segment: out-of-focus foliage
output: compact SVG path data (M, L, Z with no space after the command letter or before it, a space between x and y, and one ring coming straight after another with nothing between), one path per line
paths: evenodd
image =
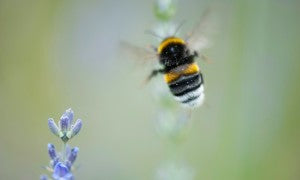
M163 21L168 21L174 16L175 12L175 2L172 0L156 0L156 3L154 3L154 13L157 18Z
M149 72L143 67L134 68L134 61L118 55L118 47L120 40L127 40L141 46L151 43L158 45L152 37L142 33L156 22L152 13L153 2L134 0L127 1L93 0L43 0L0 0L0 113L1 117L0 136L0 179L37 179L42 170L41 166L49 160L45 150L45 142L56 142L56 138L47 132L47 117L59 118L56 113L71 106L85 122L85 130L79 137L72 140L71 145L80 145L80 155L77 160L81 163L80 170L75 173L76 179L154 179L157 166L169 149L156 135L154 118L156 114L155 100L149 87L140 88L140 84ZM299 81L300 73L300 26L298 22L300 2L296 0L216 0L220 22L219 34L214 38L214 46L205 53L213 60L213 64L200 63L200 68L204 74L206 89L206 105L196 110L192 117L193 124L188 133L188 137L179 150L193 169L194 179L226 179L230 180L253 179L299 179L300 127L300 85ZM198 22L201 14L212 2L207 0L199 0L178 1L175 19L188 21L182 30L188 32L192 26ZM163 81L160 76L156 81Z

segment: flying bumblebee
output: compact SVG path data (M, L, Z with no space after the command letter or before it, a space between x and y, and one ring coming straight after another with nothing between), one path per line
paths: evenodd
M186 107L193 108L201 105L204 101L205 96L204 91L204 82L202 73L196 61L197 58L201 58L205 60L209 60L199 52L208 45L208 42L204 32L206 29L207 23L207 11L203 16L201 23L197 26L189 37L185 39L173 35L165 37L160 43L158 47L153 49L156 51L155 56L159 61L159 63L162 67L158 69L153 70L151 74L148 76L147 81L151 80L154 77L159 74L163 74L165 82L168 86L175 99L176 100ZM135 49L136 53L144 54L149 56L149 51L142 49L136 47L129 44L131 49ZM151 34L158 36L154 33Z
M164 80L168 85L171 92L174 96L176 100L186 106L193 107L199 106L203 103L204 99L204 85L203 76L199 69L199 67L195 61L195 58L198 57L197 51L191 52L186 43L183 39L176 37L171 36L164 39L160 44L157 49L157 53L159 57L159 62L164 68L153 70L148 79L149 80L156 75L160 73L164 75Z

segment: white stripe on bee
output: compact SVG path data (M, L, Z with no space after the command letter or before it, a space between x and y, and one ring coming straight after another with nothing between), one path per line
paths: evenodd
M202 84L200 87L193 91L187 93L181 96L174 96L175 100L176 100L182 103L183 106L189 107L193 107L200 106L202 103L203 105L205 95L204 94L204 87ZM193 99L194 100L189 100L189 99Z
M203 92L200 96L193 100L188 102L189 103L182 103L182 106L189 108L194 108L199 106L203 104L204 103L205 95Z

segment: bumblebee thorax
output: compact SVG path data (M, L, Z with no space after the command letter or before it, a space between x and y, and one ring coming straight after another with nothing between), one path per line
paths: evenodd
M160 59L160 63L166 66L173 66L178 64L182 64L182 63L185 59L185 57L188 57L189 53L189 52L183 39L175 37L168 37L161 42L157 50Z
M185 43L183 39L171 36L172 37L168 37L166 38L162 41L157 49L158 54L162 53L163 50L168 46L172 44L180 44L185 45Z

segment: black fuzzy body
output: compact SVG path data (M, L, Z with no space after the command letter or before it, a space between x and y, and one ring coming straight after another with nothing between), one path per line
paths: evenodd
M159 62L164 66L165 70L166 73L175 68L181 65L188 64L190 64L194 62L194 57L198 55L196 54L191 54L186 45L185 44L177 43L170 43L163 49L159 56Z
M185 106L193 108L202 104L204 99L204 90L203 83L204 85L203 77L199 70L191 73L184 72L187 68L192 67L199 66L195 64L195 57L197 57L197 53L195 51L192 55L189 50L185 44L178 42L179 43L173 42L168 44L164 47L159 55L159 62L164 66L164 70L165 76L172 74L179 74L179 77L173 80L166 80L166 84L167 83L171 92L174 96L176 100L183 104Z

